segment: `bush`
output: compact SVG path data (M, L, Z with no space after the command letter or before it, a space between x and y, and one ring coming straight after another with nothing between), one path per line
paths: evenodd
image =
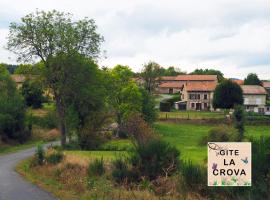
M41 84L36 81L30 80L29 79L25 81L22 86L21 91L24 98L27 106L31 106L34 108L40 108L42 107L43 95L42 97L43 91Z
M163 112L170 112L171 108L171 104L168 102L161 101L160 104L160 111Z
M170 106L173 107L175 102L182 100L180 98L180 94L176 94L178 95L175 95L170 98L165 100L165 102L171 103L170 104Z
M195 165L189 160L190 161L184 161L183 163L182 161L180 173L181 171L181 176L183 179L187 187L192 188L196 188L196 189L204 187L207 183L207 174L206 172L207 170L199 165Z
M244 130L245 114L244 107L241 105L237 105L234 107L233 118L235 128L238 130L239 136L238 134L239 140L242 140L244 136L244 131L246 130Z
M37 162L39 165L43 165L43 164L45 160L45 154L44 150L43 145L38 145L36 150L35 157L37 161Z
M142 94L142 112L143 118L147 123L151 124L156 120L158 116L157 109L155 107L155 100L153 96L147 91L143 88L140 88L140 90Z
M51 164L57 164L61 162L63 158L63 152L61 151L53 151L53 152L49 154L46 158L46 161Z
M239 139L237 132L234 128L231 128L227 126L221 126L213 128L209 131L209 132L207 136L203 137L201 141L200 142L201 145L204 145L208 143L209 142L223 142L234 141L238 141L238 137Z
M121 158L116 158L118 159L114 160L112 164L113 164L112 177L115 182L119 184L123 183L127 183L130 178L130 170L129 172L127 161Z
M30 136L31 132L27 126L26 121L25 112L26 112L24 103L23 98L17 91L15 83L10 79L9 75L0 74L0 130L0 135L2 139L7 141L10 139L16 140L22 143L26 141Z
M141 115L137 113L134 114L129 116L129 117L125 123L124 126L123 130L129 134L129 135L133 140L135 144L135 146L138 145L143 145L156 136L154 136L154 132L153 130L147 122L143 119Z
M32 119L32 123L43 128L47 128L52 129L57 127L58 125L58 118L56 113L53 109L52 111L48 111L48 113L44 116L33 116Z
M152 139L145 144L143 145L139 145L134 152L131 157L131 162L134 169L138 170L141 175L150 179L151 181L159 176L169 176L175 172L176 172L179 166L179 158L180 154L178 150L174 147L173 147L168 143L158 139Z
M105 172L105 170L103 158L99 159L96 159L92 162L94 163L90 163L88 169L88 175L89 177L96 176L100 176L104 174Z

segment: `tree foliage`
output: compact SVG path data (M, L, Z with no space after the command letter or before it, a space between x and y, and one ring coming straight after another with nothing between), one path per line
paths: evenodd
M155 107L155 101L154 97L143 88L140 88L140 91L142 95L142 114L143 118L146 122L150 124L154 123L157 118L158 112L157 114L157 109Z
M175 76L183 74L185 74L187 73L180 70L182 69L172 66L171 66L167 68L161 67L160 68L160 76Z
M23 142L30 136L30 132L25 125L25 108L23 99L21 95L17 91L15 83L11 80L9 76L7 75L0 74L0 86L1 84L0 91L0 136L4 139L12 139L20 141L18 142Z
M33 65L31 64L21 64L16 68L14 72L15 74L32 75L42 75L43 71L44 71L44 67L43 63L39 62Z
M141 75L144 81L145 87L145 88L149 93L153 93L155 89L156 88L159 81L161 75L160 72L160 65L154 62L151 61L149 62L143 66L143 69Z
M205 75L217 75L218 81L220 82L224 80L224 75L221 71L213 69L195 69L194 71L189 74Z
M108 76L109 82L107 82L109 94L109 101L115 113L117 122L119 126L120 129L123 124L125 119L127 119L129 115L136 112L140 112L141 114L142 104L142 95L139 88L133 80L132 82L131 76L132 78L132 73L131 69L127 66L116 65L118 66L114 67L111 71L108 71Z
M228 109L233 108L235 104L243 105L243 92L241 88L238 84L233 82L229 80L225 80L219 84L216 88L214 92L213 103L213 107L215 108L219 108Z
M239 134L239 138L238 138L239 140L243 139L244 135L244 131L245 131L244 127L245 117L245 113L244 109L242 105L235 105L233 115L234 125L236 129L237 129Z
M42 106L43 96L43 90L42 86L40 82L28 79L23 83L21 90L21 91L26 103L26 105L35 108L41 108Z
M262 87L262 83L261 81L258 77L256 73L250 73L244 80L244 85L261 85Z
M81 110L86 107L95 109L96 103L92 103L88 98L86 94L89 94L91 90L83 93L83 95L78 95L78 92L85 90L84 86L80 91L80 86L84 85L81 80L87 81L85 77L82 79L83 74L89 74L82 71L78 73L76 70L80 64L85 67L85 63L92 65L83 58L96 59L100 56L100 45L104 38L98 34L96 30L97 28L93 19L85 18L81 20L73 21L71 14L60 12L54 10L46 12L44 11L39 11L29 14L22 18L21 23L11 23L8 38L8 49L18 55L18 60L28 61L37 58L41 59L45 67L45 77L47 85L52 91L56 100L56 104L59 117L62 136L61 142L64 146L66 142L66 128L65 117L67 105L67 98L75 97L77 100L79 96L84 99L77 101L78 105L82 105L80 111L83 116L85 111ZM82 104L78 102L85 102L87 98L89 103ZM67 84L74 83L74 87ZM93 90L95 94L99 90ZM75 81L68 82L73 79ZM89 83L85 85L89 87ZM68 59L72 57L74 59Z

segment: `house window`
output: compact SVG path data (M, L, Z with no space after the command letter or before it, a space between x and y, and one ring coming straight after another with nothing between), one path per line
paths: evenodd
M248 98L244 98L244 104L249 104L249 99Z
M200 97L200 94L189 94L189 99L193 100L198 99L199 101Z
M204 100L208 99L207 98L207 94L204 94Z
M196 94L189 94L189 99L193 100L194 99L196 98L195 95Z
M204 103L204 109L208 109L208 107L207 103Z
M270 107L267 107L267 111L270 111Z
M195 107L194 103L191 103L191 108L194 108Z
M260 98L256 98L256 104L258 105L262 104L262 99Z

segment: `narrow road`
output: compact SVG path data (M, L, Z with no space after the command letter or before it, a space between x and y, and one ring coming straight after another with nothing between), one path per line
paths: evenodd
M24 180L19 174L14 171L15 166L22 160L33 155L35 151L35 147L30 149L24 150L19 152L2 156L0 156L0 200L56 200L52 195L36 186Z

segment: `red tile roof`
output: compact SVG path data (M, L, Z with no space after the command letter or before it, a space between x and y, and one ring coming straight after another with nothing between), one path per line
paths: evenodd
M265 89L266 88L261 87L263 86L253 85L242 85L241 87L243 91L243 94L255 94L255 95L257 94L266 95L267 93Z
M268 88L270 88L270 81L265 81L267 82L263 82L263 87Z
M185 87L187 91L214 91L217 85L217 83L215 82L206 82L201 81L197 82L188 82L183 86Z
M161 84L157 87L164 88L182 88L182 84L175 82L166 82Z
M14 82L19 83L23 83L25 81L26 77L24 75L14 74L10 76L12 77L11 78Z
M161 79L159 80L166 81L174 81L175 80L177 76L163 76L159 78Z
M217 75L178 75L175 79L175 80L182 81L217 81Z
M244 83L244 81L239 79L235 79L233 80L232 81L232 82L237 83L239 85L243 85Z

